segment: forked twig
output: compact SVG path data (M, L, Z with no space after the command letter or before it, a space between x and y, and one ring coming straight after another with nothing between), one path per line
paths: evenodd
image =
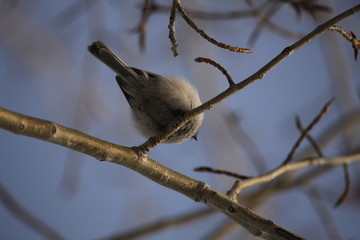
M174 27L174 22L170 22L175 19L175 17L171 17L174 13L175 16L174 9L175 6L176 8L188 25L192 28L198 33L205 39L211 43L221 48L228 49L229 51L245 53L250 53L254 52L249 49L232 46L218 41L206 34L203 30L199 28L191 18L187 15L185 11L182 7L180 1L181 0L173 0L172 8L171 11L169 27L170 30L175 32ZM173 43L172 43L174 47L178 46ZM175 55L176 50L172 49Z
M334 97L327 102L320 112L306 128L302 132L300 136L296 142L295 143L290 152L282 164L283 165L285 165L289 163L293 158L295 154L301 143L312 129L322 118L328 111L329 110L331 105L335 100Z

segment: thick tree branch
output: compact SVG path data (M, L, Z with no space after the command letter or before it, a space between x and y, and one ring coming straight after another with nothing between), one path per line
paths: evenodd
M76 130L59 125L51 122L36 118L31 117L0 108L0 127L14 133L31 137L54 143L86 154L100 160L112 162L129 168L141 174L159 184L181 193L194 200L205 204L225 214L244 227L254 235L267 239L280 239L284 240L293 239L303 239L303 238L283 228L271 221L263 218L257 215L249 209L241 205L226 195L221 193L204 183L188 177L164 166L148 157L138 157L136 153L130 148L125 147L107 142L93 137Z

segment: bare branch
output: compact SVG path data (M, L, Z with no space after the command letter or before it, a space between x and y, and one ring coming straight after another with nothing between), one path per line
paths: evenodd
M356 154L345 156L329 158L310 158L297 162L293 163L289 163L285 165L282 165L266 174L262 175L242 181L240 181L236 189L231 193L231 197L236 197L243 189L259 184L271 181L281 175L288 172L298 170L309 167L316 166L330 166L342 164L348 164L355 161L360 161L360 153L356 153Z

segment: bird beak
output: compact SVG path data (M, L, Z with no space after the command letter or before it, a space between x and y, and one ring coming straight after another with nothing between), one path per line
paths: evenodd
M198 141L197 136L198 135L194 135L192 138L197 141Z

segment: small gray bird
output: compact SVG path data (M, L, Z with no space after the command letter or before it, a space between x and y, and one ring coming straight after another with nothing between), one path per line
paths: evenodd
M150 137L164 133L171 128L170 124L186 112L197 107L201 104L197 90L188 82L184 80L166 77L139 69L128 66L111 51L104 43L98 41L91 44L88 49L92 54L109 67L117 74L116 80L127 100L132 110L132 116L137 128L144 137ZM200 114L185 124L177 131L164 141L167 143L180 143L191 138L197 140L196 136L203 120L204 115Z

